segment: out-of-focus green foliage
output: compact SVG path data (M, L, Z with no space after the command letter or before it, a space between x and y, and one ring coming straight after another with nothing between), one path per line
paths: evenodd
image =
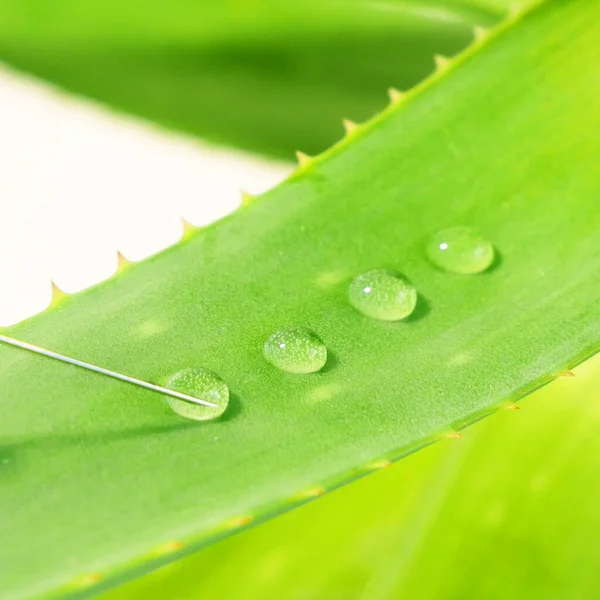
M229 1L213 0L206 2L165 0L152 3L90 0L82 3L63 0L6 0L0 4L0 59L50 80L71 91L91 96L112 106L210 140L288 159L299 149L310 154L323 151L342 136L342 117L362 122L385 107L387 87L410 88L433 70L433 53L455 54L471 40L473 19L488 25L498 17L484 12L473 15L421 15L414 6L387 2L290 2L283 0Z

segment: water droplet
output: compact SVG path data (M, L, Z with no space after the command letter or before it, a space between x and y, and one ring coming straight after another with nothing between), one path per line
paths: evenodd
M448 228L438 232L431 237L426 247L426 253L429 259L439 268L448 272L462 274L473 274L481 272L487 269L494 259L494 250L492 244L473 229L461 226Z
M180 371L171 376L166 382L165 387L218 405L214 407L193 404L170 396L165 396L166 401L175 412L186 418L194 420L207 420L214 419L222 415L229 403L229 390L227 385L216 375L210 371L202 368L189 368Z
M409 282L393 271L382 269L377 269L358 275L349 285L348 297L350 304L357 310L366 316L376 319L388 321L394 321L402 319L410 315L416 306L417 298L416 289Z
M327 351L326 347L316 334L303 327L294 327L277 331L271 335L264 345L264 356L273 366L290 373L309 373L318 371L325 365L327 358Z

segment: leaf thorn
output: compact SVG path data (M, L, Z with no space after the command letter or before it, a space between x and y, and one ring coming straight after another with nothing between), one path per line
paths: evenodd
M443 70L447 68L450 63L450 59L442 55L438 54L437 54L435 55L434 56L434 62L437 69L438 70Z
M298 164L302 167L308 167L313 160L308 154L304 154L304 152L300 152L300 150L299 149L296 153L296 157L298 160Z
M174 552L183 548L184 544L180 541L171 541L160 545L156 550L156 554L165 554L169 553Z
M99 573L91 573L82 576L77 579L77 584L81 586L90 586L95 584L99 582L102 578Z
M354 122L351 120L347 119L343 119L343 125L347 135L349 135L353 133L358 129L358 125Z
M398 103L404 98L405 94L399 90L391 86L388 90L388 94L391 102L392 104L396 104Z
M317 497L322 495L325 493L325 489L320 487L316 487L318 488L314 488L306 490L301 493L301 496L307 498Z
M484 40L489 34L489 30L487 28L479 26L475 26L473 29L473 33L474 39L476 42L480 42Z
M392 465L392 462L388 460L380 460L370 464L368 468L372 470L376 470L386 468Z
M183 234L182 239L186 239L190 237L198 228L184 218L180 218L183 225Z
M128 267L133 263L127 259L118 249L117 251L117 271L120 272L127 268Z
M253 201L257 197L249 193L244 190L240 190L241 198L241 207L242 205L244 207L250 205Z
M61 301L69 295L64 291L51 279L51 293L52 297L51 304L56 305Z
M572 371L568 370L560 373L559 375L563 377L575 377L576 375Z
M227 521L227 526L232 527L241 527L247 525L253 521L252 517L246 516L241 516L243 517L239 517L233 518Z
M514 403L509 404L505 405L505 408L509 410L521 410L521 407Z

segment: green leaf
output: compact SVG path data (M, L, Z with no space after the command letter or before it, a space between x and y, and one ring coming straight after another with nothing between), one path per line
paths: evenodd
M342 118L364 121L385 107L387 87L410 88L433 70L433 53L454 54L470 42L472 23L491 24L498 17L482 10L459 16L452 13L421 15L412 5L378 4L363 1L326 3L317 0L291 4L286 0L260 0L248 6L219 0L140 3L109 0L74 3L68 0L7 0L0 5L0 57L13 65L50 80L71 91L90 96L119 109L210 140L288 159L299 149L310 154L322 151L342 137Z
M322 488L328 490L401 457L533 390L597 349L600 333L596 305L600 290L600 216L597 209L600 114L596 50L600 27L600 6L582 2L550 2L511 24L412 92L409 96L277 188L233 215L164 252L10 330L15 336L145 380L158 381L183 368L197 366L213 370L227 382L235 398L221 422L187 423L169 411L157 394L9 348L0 348L3 407L0 435L3 460L0 529L9 532L0 551L3 591L16 598L67 593L84 596L178 556L171 542L181 542L186 553L228 534L249 521L258 522L295 505ZM357 273L374 268L400 269L413 283L421 296L415 315L404 323L375 322L357 313L346 303L347 284ZM493 269L481 275L461 276L438 272L424 257L424 241L442 227L467 224L492 240L501 257ZM275 369L262 358L262 344L274 330L294 325L309 327L327 344L331 357L322 373L289 376Z
M596 483L600 453L598 393L600 386L600 355L576 369L575 379L562 379L528 397L520 411L505 411L466 430L462 440L448 440L419 452L391 467L257 528L241 533L107 595L102 600L131 600L208 598L285 600L395 600L402 597L423 600L482 598L489 600L567 600L593 597L600 584L597 544L600 492Z

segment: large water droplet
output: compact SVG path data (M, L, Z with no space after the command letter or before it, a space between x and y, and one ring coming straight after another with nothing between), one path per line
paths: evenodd
M393 271L382 269L377 269L358 275L349 285L348 298L350 303L356 310L369 317L376 319L388 321L396 321L407 317L413 312L417 301L417 291L409 282Z
M426 253L429 259L437 266L444 271L461 274L474 274L486 270L494 260L494 250L492 244L473 229L461 226L445 229L432 236L426 246Z
M277 368L290 373L309 373L318 371L325 365L327 358L327 351L326 347L317 335L303 327L294 327L277 331L271 335L264 345L264 357Z
M212 407L194 404L169 396L165 396L166 401L175 412L186 418L194 420L207 420L214 419L222 415L229 403L229 390L227 385L216 375L210 371L202 368L189 368L180 371L171 376L166 382L165 387L217 405Z

